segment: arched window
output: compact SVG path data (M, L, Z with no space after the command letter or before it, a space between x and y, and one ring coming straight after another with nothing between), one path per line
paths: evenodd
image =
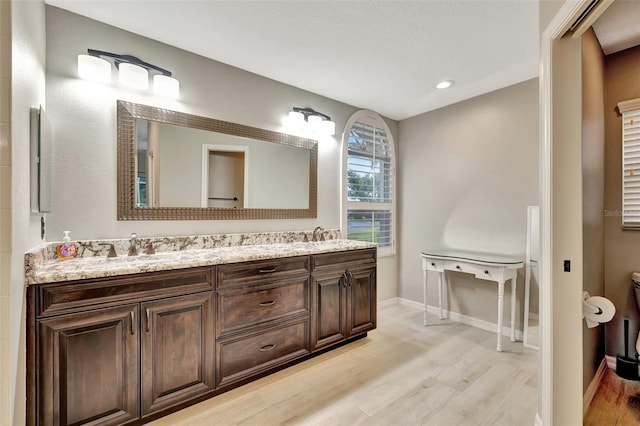
M346 238L378 243L378 255L391 255L395 253L395 160L393 139L388 127L382 118L375 112L364 110L357 112L348 120L343 137L343 186L342 229L346 231Z

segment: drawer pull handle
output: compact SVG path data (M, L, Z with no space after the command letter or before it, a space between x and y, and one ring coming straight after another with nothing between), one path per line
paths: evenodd
M269 344L264 346L259 349L260 351L265 352L270 351L276 348L276 345L274 344Z
M343 273L342 277L343 283L343 287L346 288L348 284L348 279L346 271L345 273Z
M274 305L276 302L276 300L270 300L272 301L263 302L259 303L259 306L263 307L270 306Z
M485 274L489 274L489 271L487 270L484 271Z
M148 307L146 310L146 331L149 332L150 330L150 310Z
M130 314L130 324L131 334L133 335L135 334L134 325L135 319L135 315L134 311L131 311Z
M269 268L263 268L259 269L259 273L271 273L276 271L277 269L277 267L273 267Z
M458 265L456 265L456 269L460 270L462 268Z

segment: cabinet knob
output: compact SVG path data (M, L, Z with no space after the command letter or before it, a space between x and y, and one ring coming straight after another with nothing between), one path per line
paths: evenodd
M269 344L260 348L259 350L263 352L270 351L276 348L276 344Z
M487 270L484 271L485 274L489 274L489 271Z
M458 265L456 265L456 269L460 270L462 268Z
M433 262L431 262L431 266L435 267L435 263Z

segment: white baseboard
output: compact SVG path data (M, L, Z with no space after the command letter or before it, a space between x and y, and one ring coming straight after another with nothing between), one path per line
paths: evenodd
M589 384L587 388L583 397L583 416L586 414L594 397L608 367L609 360L606 355L602 360L593 378ZM615 364L615 359L613 356L614 360L614 366Z
M380 309L380 308L384 308L395 305L399 303L399 298L397 297L395 297L393 298L378 302L377 304L377 308Z
M613 370L614 372L616 369L616 358L617 357L613 356L606 355L605 357L607 366L608 368Z
M443 309L443 316L454 321L462 323L478 328L495 333L497 328L497 324L452 311L451 312ZM395 301L393 302L401 305L415 308L424 309L424 305L422 303L398 297L399 298L389 299ZM428 313L438 315L440 311L438 307L430 305L428 307ZM510 324L502 327L502 335L510 336L511 330ZM515 329L515 334L516 340L523 340L523 334L522 330ZM379 308L382 305L378 304Z

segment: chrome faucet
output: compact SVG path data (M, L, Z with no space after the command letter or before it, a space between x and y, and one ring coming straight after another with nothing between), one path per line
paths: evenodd
M135 256L138 254L137 249L137 234L132 232L130 242L130 246L128 252L128 256Z
M117 257L117 254L115 250L114 244L106 243L102 243L99 245L104 246L108 246L109 248L108 255L107 253L107 258L112 258Z
M325 230L321 226L317 226L313 231L312 241L315 242L320 241L324 241L324 234ZM318 235L320 235L320 238L318 238Z

